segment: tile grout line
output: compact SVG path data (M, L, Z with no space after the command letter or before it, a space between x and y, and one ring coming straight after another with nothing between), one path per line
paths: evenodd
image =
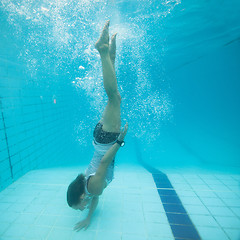
M8 158L9 165L11 176L12 181L14 177L13 174L13 168L11 158L9 146L8 137L6 127L4 115L2 107L2 102L0 98L0 104L1 112L3 123L4 130L5 140L7 148Z

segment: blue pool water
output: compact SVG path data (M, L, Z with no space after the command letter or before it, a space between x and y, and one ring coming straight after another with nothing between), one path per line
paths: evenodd
M171 226L164 235L154 231L159 223L152 207L148 206L143 221L150 219L152 224L141 236L145 239L215 239L239 239L240 205L239 173L240 169L240 109L240 30L239 1L184 1L177 0L165 1L142 1L138 0L126 1L105 0L64 1L26 1L0 0L0 190L0 209L7 211L1 219L0 239L20 238L13 233L15 217L6 217L8 210L13 215L10 209L20 214L28 214L23 219L35 218L33 229L39 225L38 219L56 219L45 227L46 236L26 235L22 233L22 239L52 239L60 234L56 229L64 230L64 223L59 224L56 212L47 215L44 200L41 196L53 189L56 184L56 196L64 196L66 186L80 170L87 166L93 154L92 141L93 130L101 115L107 101L102 82L102 72L100 59L94 45L106 20L110 19L110 34L117 32L117 46L116 71L120 92L122 96L122 123L129 122L129 129L126 139L126 145L117 155L117 169L115 182L107 194L111 195L111 191L122 196L121 204L126 206L125 191L121 185L126 177L132 179L131 188L136 195L134 201L141 195L141 209L145 209L145 201L143 195L149 194L149 188L155 188L151 193L153 206L160 200L163 207L158 211L166 214L166 226ZM17 207L12 207L14 192L30 191L31 183L37 188L33 195L43 206L42 212L25 212L22 199ZM129 232L124 228L114 232L104 239L141 239L136 232ZM96 223L87 239L99 238L98 232L102 230L102 226ZM197 235L183 236L179 225L193 226L193 230L184 230ZM174 217L167 203L176 198L178 207L174 207ZM60 177L60 182L46 183L46 179L53 180L52 176ZM178 219L175 213L188 215L188 220ZM206 226L201 224L209 220L211 215L215 222ZM193 206L189 204L196 194L198 198ZM104 197L101 209L108 208ZM107 217L100 214L96 217L107 221ZM34 204L30 209L35 209L34 199L29 199L29 203ZM144 191L136 192L142 182ZM34 174L38 175L39 183L34 182ZM143 227L139 222L131 229ZM77 237L72 235L63 239L73 239ZM45 180L41 178L41 172L45 176ZM64 208L65 202L58 205ZM200 200L204 206L197 205ZM202 214L200 218L193 214ZM72 212L65 212L71 217ZM209 236L205 232L212 232Z

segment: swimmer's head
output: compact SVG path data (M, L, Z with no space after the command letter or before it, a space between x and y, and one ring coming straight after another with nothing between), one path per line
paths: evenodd
M90 198L86 197L86 195L84 192L80 197L80 199L78 203L79 204L73 205L72 204L72 208L76 210L81 210L82 212L85 208L89 208L90 200Z
M85 176L82 174L81 174L76 177L76 178L69 186L67 192L67 201L69 206L77 210L84 210L86 204L83 200L85 196L85 192L84 187L85 189Z

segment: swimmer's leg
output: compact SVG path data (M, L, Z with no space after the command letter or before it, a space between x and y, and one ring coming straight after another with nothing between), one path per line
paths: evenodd
M114 70L115 70L115 65L116 49L116 37L117 33L116 33L112 35L111 40L109 47L109 49L110 59L111 59Z
M116 50L116 33L112 38L112 42L109 48L109 21L107 21L104 27L101 35L99 39L95 45L96 49L99 51L101 58L103 74L103 79L104 87L108 97L108 102L106 107L103 113L102 118L100 121L103 125L103 130L110 132L120 132L121 122L120 110L121 98L120 94L118 90L117 81L114 66L115 58L115 54L114 47ZM111 51L109 50L111 46Z

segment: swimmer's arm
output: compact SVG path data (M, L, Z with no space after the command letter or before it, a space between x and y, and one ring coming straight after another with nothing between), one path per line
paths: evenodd
M75 225L74 230L79 231L84 228L86 230L89 226L91 222L91 219L92 215L95 210L97 206L99 197L98 196L94 196L92 199L89 210L88 216L83 220L82 220Z
M107 169L120 147L120 145L116 143L106 152L106 153L103 157L100 162L100 164L94 176L91 177L88 184L88 190L91 194L96 195L101 195L105 187L106 182L105 180L107 172Z
M107 170L108 167L111 163L115 156L117 152L120 148L120 145L117 143L115 143L105 154L101 160L101 164L104 166L104 170Z
M88 218L90 222L92 215L96 208L98 204L99 198L98 196L94 196L92 199L89 210L87 218L87 220Z
M111 163L120 147L121 146L117 143L115 143L106 153L103 157L101 161L101 164L105 165L104 166L104 170L107 171L107 168ZM121 131L119 136L118 139L119 141L123 141L127 132L128 128L128 123L126 123L123 130Z
M101 195L105 187L105 178L107 173L107 169L108 167L111 163L120 147L121 146L117 143L115 143L106 153L101 160L98 168L95 175L91 177L90 182L89 180L88 188L89 192L93 194L94 195ZM123 130L121 131L119 136L118 139L119 141L123 141L128 129L128 123L126 123Z

